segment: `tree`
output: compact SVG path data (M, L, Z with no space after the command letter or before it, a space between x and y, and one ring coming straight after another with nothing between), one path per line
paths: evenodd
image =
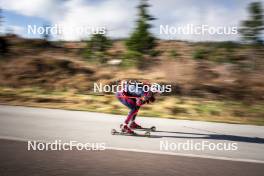
M111 46L111 42L110 41L107 37L106 35L102 34L93 34L91 38L87 43L88 48L93 52L104 52Z
M8 44L6 38L3 37L5 36L0 36L0 57L1 57L7 53L8 51ZM3 20L2 14L2 10L0 7L0 31L2 27L2 21L3 23L2 18Z
M261 2L253 2L249 5L248 9L250 16L248 20L242 21L242 25L240 31L241 34L244 40L248 43L253 44L257 44L262 43L262 37L261 39L262 32L264 28L264 24L263 11Z
M140 4L137 8L139 13L138 14L139 18L136 23L136 27L134 31L130 37L126 42L126 47L127 45L128 50L138 52L144 54L150 54L150 52L155 46L155 38L149 31L152 26L149 22L155 19L150 15L148 14L147 9L151 6L148 4L148 0L141 0Z
M100 62L104 62L105 60L106 51L111 47L112 43L108 37L104 34L99 34L99 33L97 34L93 34L90 39L90 40L87 41L87 43L86 47L84 51L84 56L87 58L95 58L100 57Z
M43 27L45 30L43 34L43 36L42 36L45 41L49 41L51 37L51 33L49 29L50 25L48 24L44 24Z

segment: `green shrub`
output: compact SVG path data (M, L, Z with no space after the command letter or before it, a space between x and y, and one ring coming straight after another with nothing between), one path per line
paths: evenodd
M160 56L161 52L160 50L151 50L149 53L150 56L155 57Z
M83 57L85 57L87 59L92 59L93 57L92 51L89 49L84 49L83 54L82 52Z
M140 60L144 59L143 58L143 56L140 52L132 51L128 50L130 51L128 51L125 53L124 54L122 57L122 61L121 66L126 67L134 67L139 65L140 64Z
M221 115L221 107L220 105L212 104L200 104L195 107L196 112L197 112L202 115L213 115L217 116Z
M1 56L5 55L8 51L8 44L6 38L2 37L0 37L0 56Z
M107 62L107 55L105 53L101 52L96 52L95 54L95 58L99 63L103 64Z
M195 51L193 54L193 58L199 60L207 59L208 57L209 51L202 48L200 48L196 50Z
M169 55L171 58L175 58L179 56L180 54L176 51L178 50L173 49L169 51Z
M214 47L212 48L208 57L209 60L212 61L219 63L234 63L235 59L234 55L235 51L234 51L233 47L229 46L231 47L229 48L222 47L224 48L216 47ZM224 43L223 45L225 45Z
M112 46L112 42L103 34L93 34L91 38L91 39L86 42L87 43L86 47L83 52L83 56L88 59L95 59L95 60L99 59L100 64L101 63L105 61L106 55L106 51Z
M227 41L226 42L222 42L216 43L216 47L219 48L232 49L230 50L235 49L240 47L240 44L235 42Z

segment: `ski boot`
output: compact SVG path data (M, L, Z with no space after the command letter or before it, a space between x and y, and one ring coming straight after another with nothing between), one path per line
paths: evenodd
M133 121L130 125L129 127L132 129L143 129L143 127L139 125L135 122Z
M132 129L128 127L129 126L125 124L123 125L124 124L120 125L121 129L121 132L129 134L135 134L135 133Z

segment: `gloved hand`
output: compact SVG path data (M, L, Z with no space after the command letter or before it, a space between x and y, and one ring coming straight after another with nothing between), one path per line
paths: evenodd
M137 98L136 101L137 106L140 106L144 104L146 102L141 98Z

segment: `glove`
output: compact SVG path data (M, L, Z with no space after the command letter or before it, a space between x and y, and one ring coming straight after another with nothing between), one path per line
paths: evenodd
M140 106L144 104L146 102L140 98L137 98L136 101L137 106Z

